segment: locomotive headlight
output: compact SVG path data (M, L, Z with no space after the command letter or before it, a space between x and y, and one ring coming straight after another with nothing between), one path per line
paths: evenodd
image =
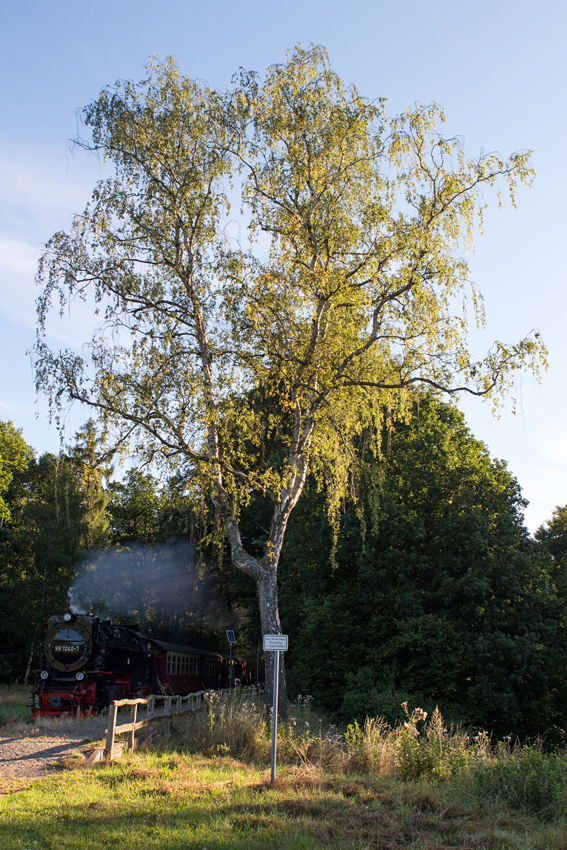
M72 618L72 614L70 613L65 613L63 616L64 621L69 622L70 622Z
M76 678L78 681L82 681L84 678L84 672L77 672L76 674Z
M49 674L47 670L43 670L40 674L41 679L45 680L48 678Z

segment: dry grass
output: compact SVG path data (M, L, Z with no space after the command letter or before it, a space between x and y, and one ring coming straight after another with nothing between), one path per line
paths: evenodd
M31 718L31 686L19 685L0 685L0 726L5 725L12 725L22 723Z
M2 685L0 688L0 708L4 708L10 706L29 706L30 702L31 686L23 685Z

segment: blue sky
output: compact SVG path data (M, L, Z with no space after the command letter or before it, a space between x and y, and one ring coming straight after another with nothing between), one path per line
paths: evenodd
M528 373L517 382L518 411L515 417L507 409L495 420L489 406L474 398L460 404L475 435L485 441L493 455L507 460L530 502L526 517L532 530L549 517L554 506L567 503L567 406L564 371L567 366L565 241L567 184L565 163L567 34L567 7L557 2L458 2L410 0L395 3L363 2L219 2L119 0L80 4L66 0L32 1L3 5L0 15L0 281L2 296L0 339L3 369L0 384L0 419L11 419L38 452L58 449L58 433L48 425L46 401L36 398L27 350L34 342L34 274L41 247L56 230L68 227L72 213L81 211L101 170L96 159L70 150L68 142L77 132L76 111L97 96L102 86L123 77L141 80L146 57L175 55L184 73L224 88L239 66L260 71L279 61L296 42L325 44L335 71L369 97L386 96L391 115L416 102L437 102L446 110L446 133L462 135L468 157L494 150L505 156L517 149L532 149L537 178L532 188L518 192L518 209L489 207L484 234L477 239L475 254L470 257L471 276L485 297L487 329L474 339L475 350L483 351L494 338L512 342L537 327L550 349L550 367L539 386ZM63 320L59 333L64 344L83 341L81 311ZM67 417L68 439L86 417L77 409Z

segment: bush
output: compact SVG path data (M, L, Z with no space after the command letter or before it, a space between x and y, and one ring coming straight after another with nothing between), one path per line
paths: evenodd
M404 714L401 706L406 702L412 701L415 705L416 698L404 691L399 691L392 688L382 689L375 687L364 686L364 682L360 681L361 677L351 677L350 688L346 690L343 698L340 713L345 718L381 717L392 727L404 719Z

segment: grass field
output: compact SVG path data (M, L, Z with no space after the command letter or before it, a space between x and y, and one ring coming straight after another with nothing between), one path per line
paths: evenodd
M520 748L444 728L441 717L426 719L419 710L407 715L407 722L394 730L375 720L340 732L313 714L306 701L293 705L288 724L282 724L276 784L269 783L269 734L256 701L245 693L230 701L212 701L205 713L178 718L156 729L151 739L116 763L86 767L83 757L68 758L64 769L44 780L0 781L0 850L99 850L103 848L181 850L390 850L402 848L481 850L567 850L567 760L563 753L546 754L536 746Z
M158 847L162 850L228 850L391 850L402 847L442 850L446 848L493 848L501 850L564 850L567 846L566 822L546 823L505 806L499 801L474 800L459 783L404 782L376 777L318 773L305 768L285 766L279 774L275 787L270 787L268 771L225 757L206 758L175 753L141 753L127 756L120 764L65 773L0 796L0 847L4 850L90 850L119 847L129 850Z
M31 711L29 707L31 704L31 691L32 689L30 685L4 685L0 687L0 726L5 724L9 720L17 721L22 720L31 720Z

